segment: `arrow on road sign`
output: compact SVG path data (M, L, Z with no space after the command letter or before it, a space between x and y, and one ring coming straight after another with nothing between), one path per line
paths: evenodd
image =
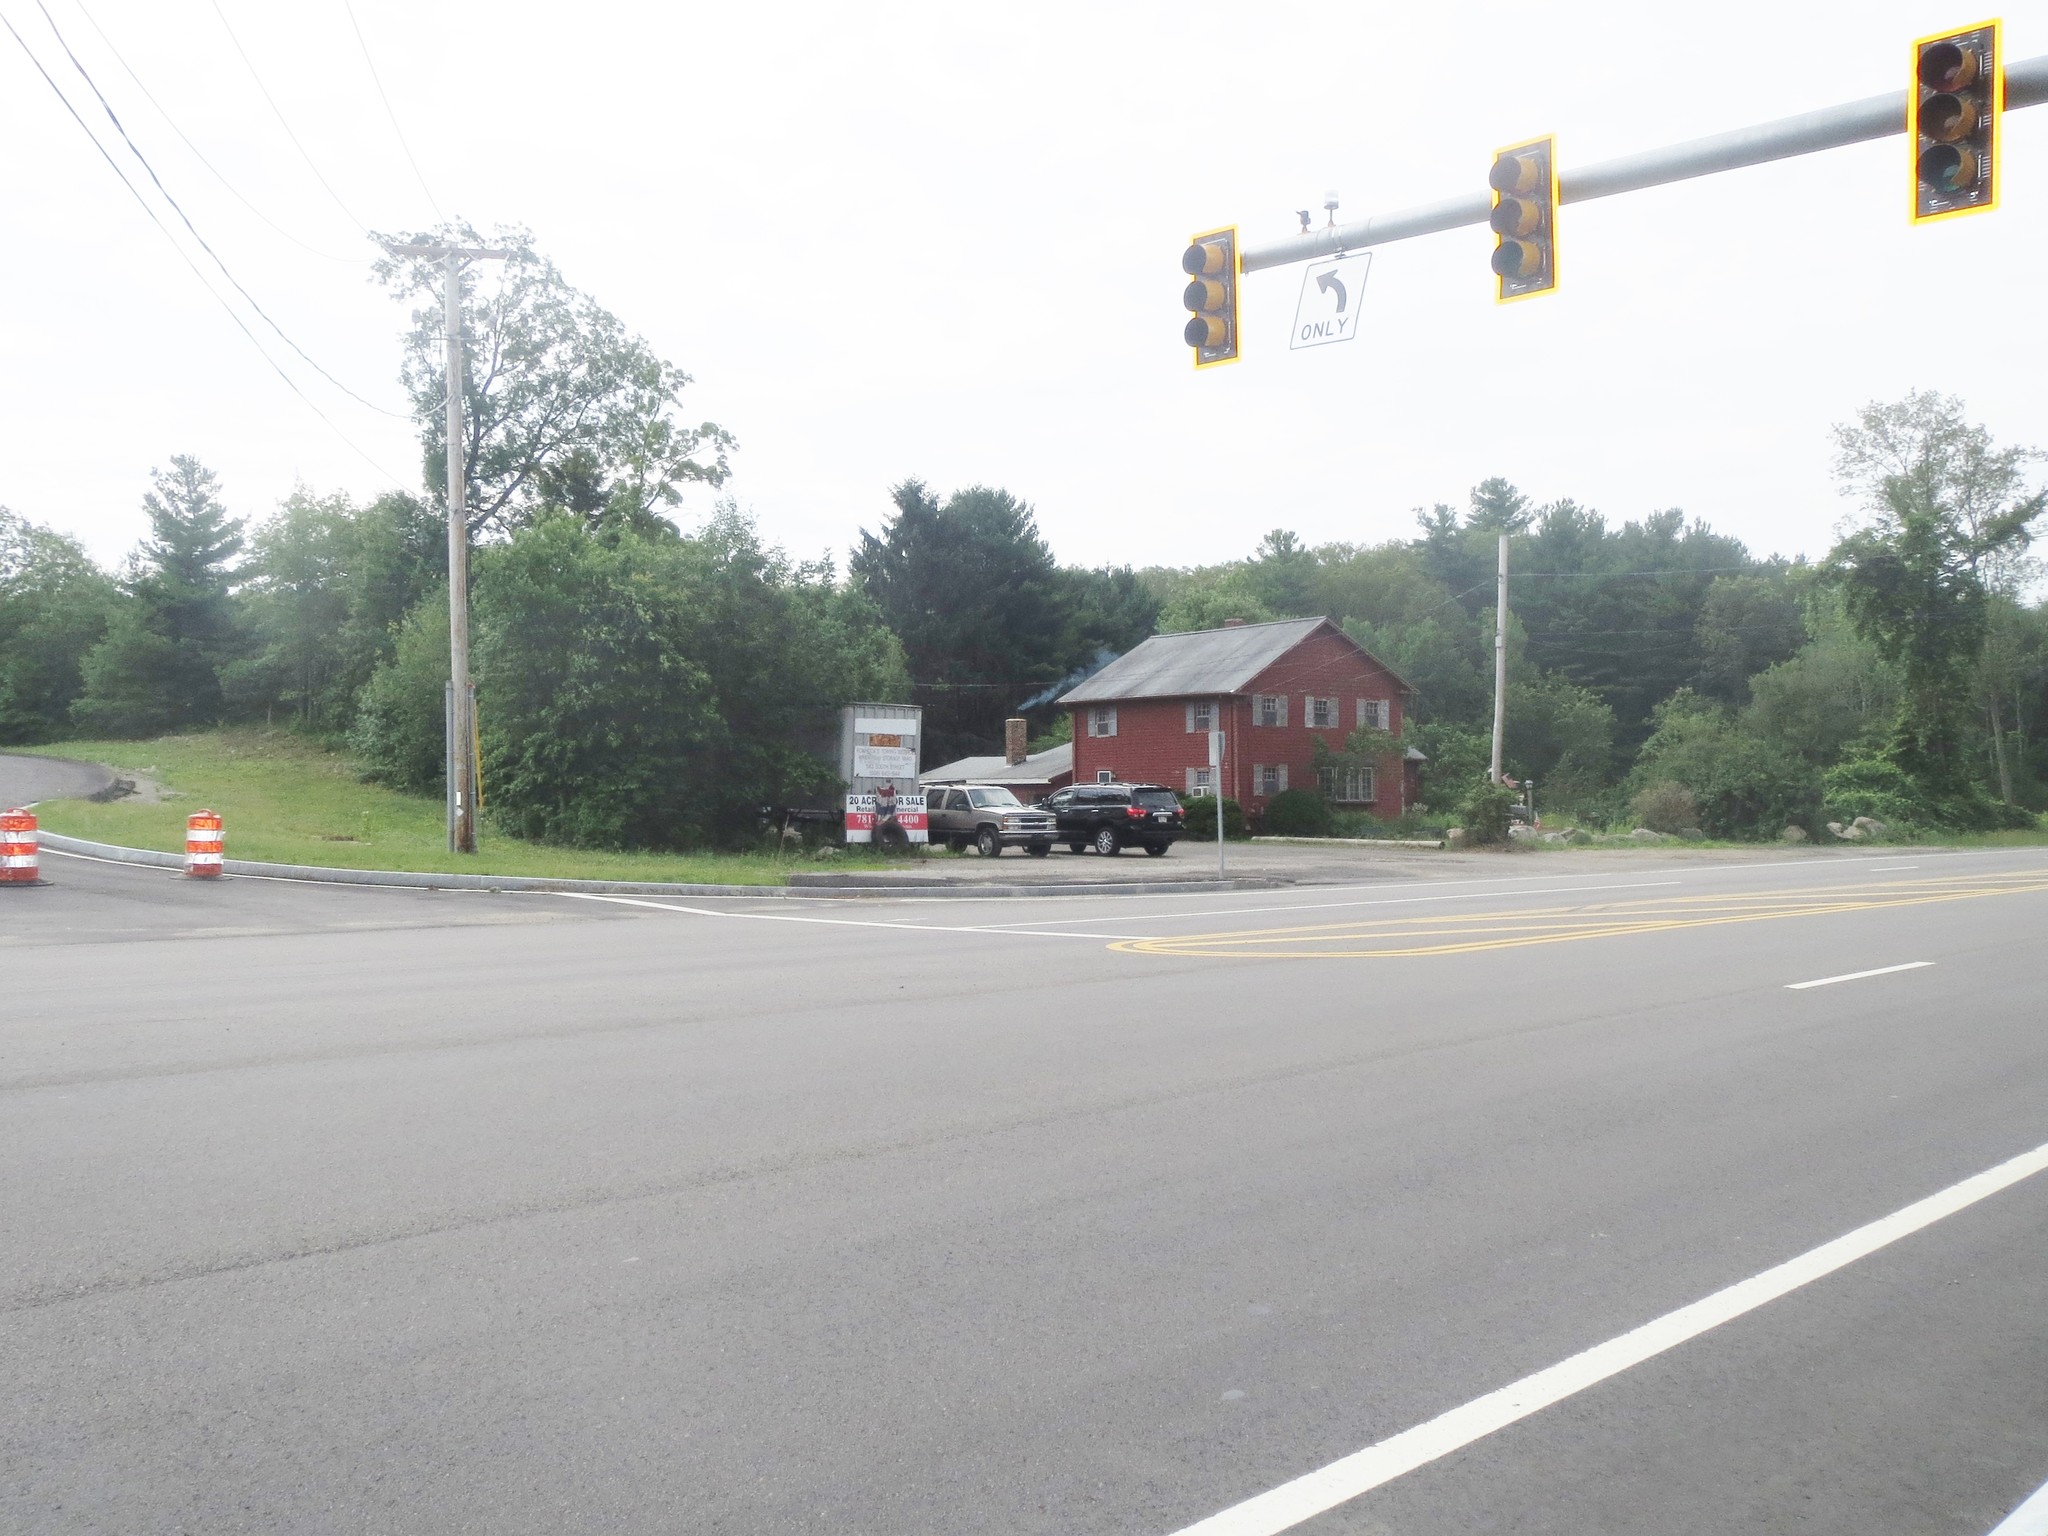
M1294 350L1351 340L1357 335L1359 314L1350 307L1351 288L1362 288L1370 266L1371 252L1329 258L1310 264L1305 271L1289 346Z

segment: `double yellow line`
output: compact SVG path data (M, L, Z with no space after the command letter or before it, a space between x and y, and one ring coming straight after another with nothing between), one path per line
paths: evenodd
M2048 891L2048 871L1903 881L1860 886L1681 897L1414 918L1395 918L1119 941L1108 947L1121 952L1195 958L1361 959L1448 955L1742 923L1839 914Z

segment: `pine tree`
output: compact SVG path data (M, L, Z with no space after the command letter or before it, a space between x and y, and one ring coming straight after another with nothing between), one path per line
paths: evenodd
M174 456L169 470L152 470L152 489L143 499L152 534L139 546L124 584L130 600L117 614L106 637L85 660L85 691L72 710L84 728L131 736L219 720L222 708L220 668L235 658L240 638L232 597L233 559L243 549L242 522L229 516L218 495L218 478L191 455Z

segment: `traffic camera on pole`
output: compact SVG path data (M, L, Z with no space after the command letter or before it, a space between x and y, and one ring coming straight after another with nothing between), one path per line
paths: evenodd
M1190 277L1184 292L1184 306L1192 314L1184 329L1184 340L1193 350L1195 368L1236 361L1238 357L1239 281L1238 237L1235 226L1194 236L1183 257L1183 271Z
M1495 197L1489 223L1499 239L1490 264L1497 278L1497 301L1505 302L1555 290L1557 283L1556 217L1559 194L1554 138L1547 137L1498 151L1488 178Z
M1966 30L1924 38L1915 43L1915 79L1909 90L1908 140L1914 157L1913 222L1921 222L1960 213L1988 210L1996 206L1998 189L1998 139L2005 94L1998 21L1991 21Z

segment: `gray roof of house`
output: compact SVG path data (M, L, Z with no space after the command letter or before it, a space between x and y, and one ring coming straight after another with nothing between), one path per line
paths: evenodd
M1064 705L1123 699L1176 697L1241 692L1261 672L1330 621L1322 616L1152 636L1069 691L1056 702Z
M1069 741L1028 756L1020 764L1010 765L1001 754L968 757L922 772L919 777L922 783L979 783L997 785L1020 783L1048 783L1060 774L1071 774L1073 767L1073 744Z

